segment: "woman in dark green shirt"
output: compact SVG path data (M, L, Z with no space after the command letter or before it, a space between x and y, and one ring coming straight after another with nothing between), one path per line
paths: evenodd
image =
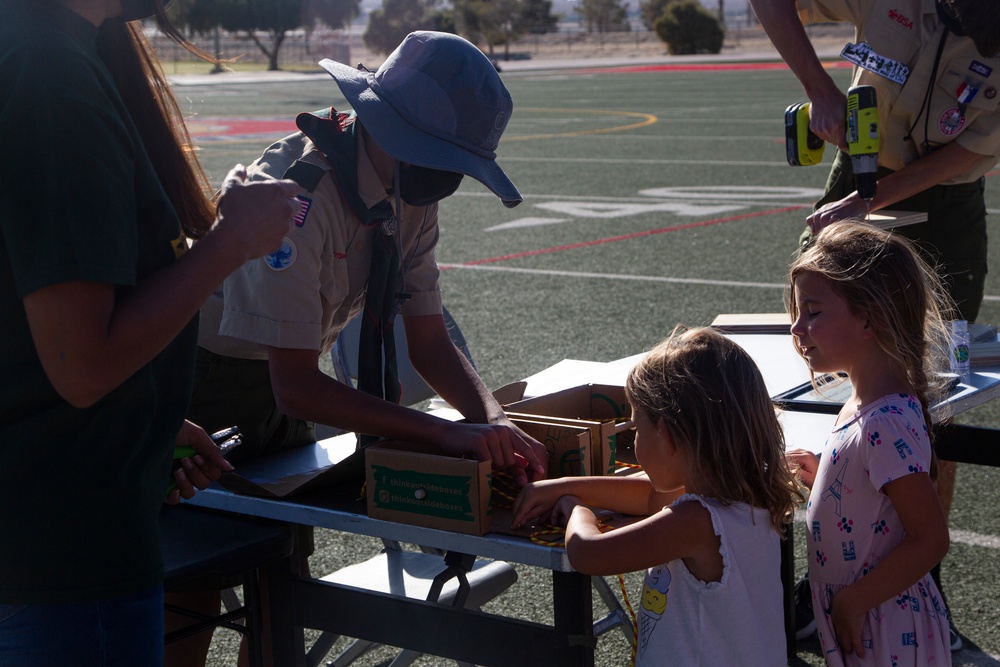
M139 25L125 20L163 14L161 0L0 0L0 144L5 150L0 202L0 485L0 665L151 665L162 661L162 574L157 517L169 481L173 448L180 443L196 447L202 454L184 462L169 501L191 496L227 466L204 431L184 421L192 379L198 308L227 274L247 260L277 249L297 208L293 182L244 183L242 166L229 173L216 209L209 200L203 173L189 157L181 117Z

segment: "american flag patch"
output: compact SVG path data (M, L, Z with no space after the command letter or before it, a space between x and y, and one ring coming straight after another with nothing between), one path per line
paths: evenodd
M311 199L303 196L296 196L295 198L300 201L300 211L293 219L296 227L301 227L303 226L309 211L311 207L312 201Z

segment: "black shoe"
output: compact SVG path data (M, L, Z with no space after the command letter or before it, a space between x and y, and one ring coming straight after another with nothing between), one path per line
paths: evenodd
M794 590L795 614L795 640L801 640L810 637L816 632L816 623L813 611L811 592L808 577L805 576L796 583Z
M963 641L953 622L950 613L948 619L949 623L950 647L951 652L956 652L961 651L964 645Z

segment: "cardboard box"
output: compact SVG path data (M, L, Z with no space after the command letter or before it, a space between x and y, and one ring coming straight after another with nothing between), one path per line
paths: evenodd
M548 468L548 478L572 476L588 476L593 474L591 450L592 439L587 427L569 423L562 423L544 418L527 416L523 418L511 419L513 424L535 439L544 444L549 455Z
M544 420L551 424L566 427L584 428L588 435L589 464L587 468L587 475L598 475L609 474L606 470L598 467L605 458L602 454L595 455L595 453L609 447L614 443L615 429L615 423L610 421L599 421L535 415L520 412L506 411L507 416L515 423L522 420ZM550 477L566 476L565 474L555 475L550 474ZM550 453L550 470L552 470L552 461ZM612 469L614 464L612 460Z
M515 402L505 406L507 413L534 415L543 418L558 418L562 420L575 420L591 432L591 468L594 474L613 474L616 467L617 449L623 443L631 444L633 439L621 425L630 420L631 412L622 386L588 384ZM602 424L599 428L591 427L594 422Z
M491 463L442 455L429 446L385 440L365 448L366 490L369 517L475 535L481 535L491 531Z

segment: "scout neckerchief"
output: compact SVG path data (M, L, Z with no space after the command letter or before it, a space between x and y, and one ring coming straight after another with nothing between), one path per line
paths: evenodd
M381 232L373 240L372 257L361 327L358 357L358 389L394 403L399 403L401 390L398 379L393 325L398 303L405 297L397 292L399 273L399 255L395 237L396 219L388 201L382 200L369 209L363 202L358 191L356 117L354 113L341 113L331 109L298 114L296 124L326 158L343 201L364 225L379 224ZM379 438L362 433L359 437L359 444L362 448Z

